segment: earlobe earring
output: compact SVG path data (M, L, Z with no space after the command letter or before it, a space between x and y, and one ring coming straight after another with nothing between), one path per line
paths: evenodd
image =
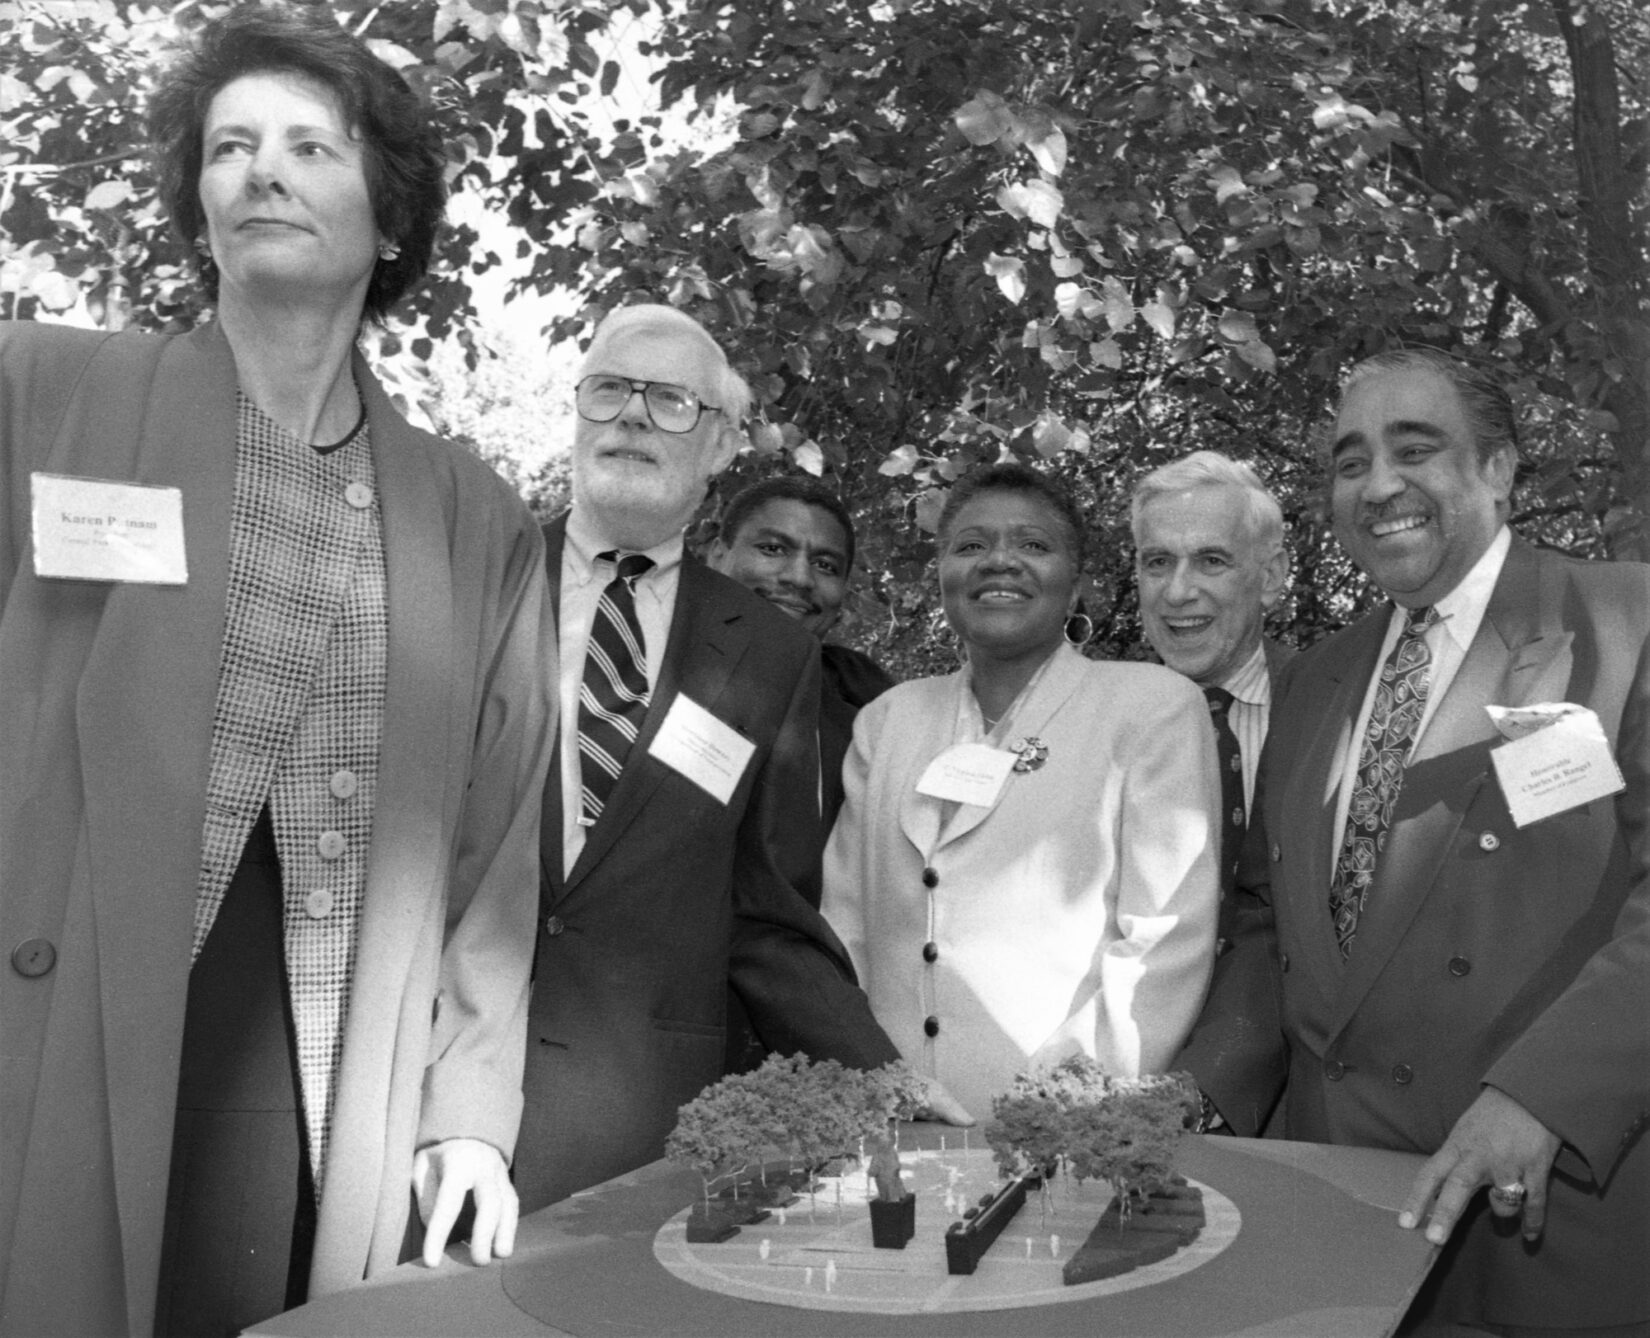
M386 241L381 243L378 249L379 258L387 262L392 262L400 256L400 247L390 241Z
M1093 638L1095 627L1092 618L1084 612L1075 612L1068 616L1064 628L1064 635L1069 644L1079 648L1087 644ZM1081 625L1075 629L1074 625Z
M194 248L200 257L206 260L210 260L212 256L210 245L205 236L195 238Z

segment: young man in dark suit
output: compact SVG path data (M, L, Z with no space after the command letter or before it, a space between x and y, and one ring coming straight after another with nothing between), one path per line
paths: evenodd
M1339 541L1393 602L1305 653L1288 669L1264 764L1264 833L1246 846L1240 881L1276 914L1276 949L1242 956L1273 973L1275 1012L1234 1018L1214 993L1200 1047L1182 1058L1240 1134L1287 1064L1287 1137L1429 1153L1398 1220L1444 1248L1406 1323L1415 1331L1461 1323L1501 1334L1650 1332L1650 1151L1641 1135L1650 1107L1650 645L1650 569L1635 563L1580 563L1524 545L1506 525L1516 462L1515 420L1506 392L1489 376L1428 350L1387 353L1360 364L1348 378L1329 450L1332 514ZM1551 739L1579 775L1606 776L1604 787L1555 796L1545 814L1523 811L1533 771L1503 739L1490 708L1524 708L1536 719L1558 715L1559 703L1590 714Z
M870 1067L897 1057L857 987L845 951L818 913L817 758L818 651L815 639L760 598L683 556L683 528L737 448L750 393L709 334L690 317L667 306L618 308L598 326L577 383L572 510L546 527L548 574L566 661L560 683L561 746L547 789L542 838L542 902L524 1081L525 1108L514 1173L525 1212L660 1156L678 1107L723 1073L726 991L731 982L767 1047Z
M826 485L810 477L789 475L762 480L729 500L708 559L709 565L765 598L815 635L821 642L822 693L820 704L821 791L824 826L827 834L843 801L842 765L852 739L853 723L860 709L893 685L893 679L866 654L824 640L841 615L855 556L855 534L847 507Z

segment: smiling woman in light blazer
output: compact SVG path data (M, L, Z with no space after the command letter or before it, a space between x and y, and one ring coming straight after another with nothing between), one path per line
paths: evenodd
M1213 963L1218 892L1218 777L1206 706L1191 682L1155 665L1089 661L1066 638L1077 627L1083 522L1073 503L1045 476L1015 463L978 470L954 486L938 525L939 572L943 607L968 656L958 673L897 686L861 711L844 773L846 801L827 848L823 910L849 951L877 1018L910 1063L941 1082L976 1119L990 1116L990 1098L1026 1067L1083 1052L1122 1076L1160 1070L1172 1059L1197 1014Z
M466 1189L477 1195L476 1256L509 1252L516 1204L505 1170L516 1138L537 880L537 823L550 734L544 683L554 680L538 529L512 490L467 450L413 429L396 413L355 348L363 316L379 318L424 272L442 210L444 159L425 111L401 78L338 24L330 8L244 5L207 24L159 86L150 114L163 194L176 227L199 251L217 319L181 335L116 334L19 323L0 333L0 757L0 934L11 957L0 978L0 1334L237 1332L298 1300L355 1283L401 1260L416 1170L431 1223L423 1248L437 1258ZM172 585L118 564L104 579L63 579L50 562L52 515L27 509L34 476L56 476L71 498L110 486L127 501L175 489L186 568Z

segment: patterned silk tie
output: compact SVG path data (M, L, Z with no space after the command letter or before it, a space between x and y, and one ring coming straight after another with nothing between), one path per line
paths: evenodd
M597 554L598 561L616 562L617 574L603 590L591 628L578 711L582 790L580 822L593 825L609 799L644 719L650 699L646 669L646 646L635 608L634 583L654 565L651 559L637 553L620 558L615 550Z
M1222 799L1220 870L1222 895L1228 894L1234 889L1237 866L1246 824L1241 751L1228 714L1235 700L1232 693L1222 688L1210 686L1203 689L1209 708L1216 737Z
M1348 955L1388 831L1407 762L1427 702L1431 660L1425 632L1439 620L1435 608L1410 610L1405 626L1381 670L1358 767L1329 902L1329 906L1342 959Z

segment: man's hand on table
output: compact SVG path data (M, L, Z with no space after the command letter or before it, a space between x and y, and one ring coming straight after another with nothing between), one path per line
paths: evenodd
M1468 1201L1481 1186L1491 1186L1490 1205L1496 1215L1509 1218L1523 1214L1522 1235L1534 1241L1543 1230L1549 1172L1562 1141L1513 1098L1487 1085L1456 1123L1441 1149L1421 1167L1399 1217L1399 1225L1409 1230L1421 1224L1429 1203L1433 1204L1425 1236L1433 1245L1444 1245Z
M421 1149L414 1156L413 1185L426 1231L422 1251L424 1265L433 1268L439 1265L467 1192L474 1193L475 1215L470 1241L471 1261L482 1266L494 1257L507 1258L513 1251L520 1206L502 1154L493 1145L474 1139L454 1137Z

